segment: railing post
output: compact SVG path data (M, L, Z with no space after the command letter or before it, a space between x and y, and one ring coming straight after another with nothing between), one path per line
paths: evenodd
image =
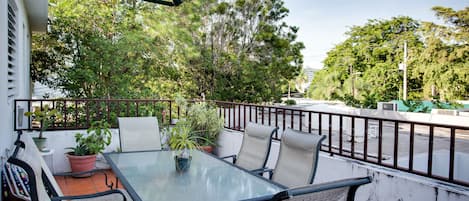
M283 123L283 130L287 129L286 128L286 115L284 107L282 110L283 112L283 119L282 117Z
M409 149L409 171L413 171L413 160L414 144L414 123L411 123L410 126L410 132Z
M328 149L331 157L332 155L333 157L332 148L332 116L333 115L329 114L329 120L328 124L329 122L328 131L329 129L328 144L329 144Z
M238 108L238 129L236 130L241 130L241 104L237 104Z
M66 128L67 128L67 106L66 102L68 101L64 100L63 102L64 102L63 110L64 112L64 116L63 114L64 119L64 123L63 127ZM41 103L41 108L42 106L42 101ZM42 128L42 123L41 126ZM42 108L41 109L42 111Z
M365 118L364 123L365 124L364 129L365 127L364 134L364 151L363 155L364 155L363 157L365 161L367 161L367 157L368 153L367 154L368 148L367 150L368 146L368 133L369 125L368 118Z
M318 118L319 122L318 127L319 131L319 135L322 135L322 114L320 111L318 114Z
M383 123L381 119L380 118L378 125L379 132L378 147L378 164L381 164L382 162L382 146L383 130Z
M429 138L428 157L427 172L428 176L432 176L432 168L433 150L433 146L434 132L434 128L431 124L429 128L430 129L429 134Z
M247 105L243 104L244 116L243 123L244 121L243 130L246 128L246 106Z
M393 166L396 170L397 168L398 164L398 152L399 136L399 131L398 133L399 126L398 121L395 121L394 124L394 150L393 157L394 155Z
M291 121L290 123L291 129L294 129L294 122L295 110L290 110L291 114L291 119L290 117Z
M351 122L351 158L354 158L354 152L355 152L354 150L355 146L354 148L355 140L355 117L352 117Z
M78 128L78 105L79 101L78 103L79 100L75 100L74 103L75 101L75 127Z
M342 155L343 149L343 115L340 115L339 118L339 154Z
M271 107L268 107L268 121L269 121L268 125L271 126Z
M449 181L453 181L454 179L454 163L455 151L455 128L451 128L450 131L451 135L450 136L450 153L449 170Z
M264 108L262 105L261 110L262 110L261 113L262 117L261 118L262 125L264 125Z
M299 130L302 131L302 121L303 117L302 119L303 112L301 109L299 112Z

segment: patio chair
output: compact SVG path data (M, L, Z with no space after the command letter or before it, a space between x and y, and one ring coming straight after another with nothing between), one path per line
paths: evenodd
M326 138L324 136L286 129L283 134L278 158L275 169L265 169L257 171L257 173L270 172L269 176L273 182L274 181L288 187L300 186L313 183L313 181L316 171L318 160L318 156L321 144L321 142Z
M320 184L310 185L289 189L278 193L270 200L273 201L288 200L295 201L353 201L355 197L356 190L362 185L367 184L371 182L371 177L364 177L362 178L354 178L335 181Z
M14 183L19 187L23 187L22 191L23 195L28 197L32 201L64 200L91 200L100 201L123 200L125 201L130 199L125 191L116 189L112 189L107 191L92 194L72 196L63 196L63 195L56 181L39 152L32 139L28 134L22 136L20 132L17 140L16 140L13 154L7 160L8 165L14 166L13 171L15 175L22 175L25 177L7 177L11 179L17 178ZM62 176L65 175L79 175L90 174L90 172L96 172L97 170L74 174L70 173L59 174ZM112 184L107 186L112 188ZM107 175L105 179L107 180Z
M119 117L118 120L119 127L119 131L120 147L123 152L134 151L161 150L161 143L158 122L156 117Z
M256 170L265 168L269 154L271 145L271 141L272 135L276 132L278 128L249 122L246 126L241 147L238 155L232 155L221 158L233 158L233 162L234 164L247 170Z

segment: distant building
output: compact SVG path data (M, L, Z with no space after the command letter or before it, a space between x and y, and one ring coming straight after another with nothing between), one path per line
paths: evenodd
M49 87L38 82L35 82L34 85L32 96L32 98L40 99L45 98L58 98L65 97L59 90L55 90L50 88Z
M306 68L303 68L305 75L306 73L307 79L307 88L308 88L312 81L314 76L315 72L319 71L321 69L312 68L308 67L304 67Z

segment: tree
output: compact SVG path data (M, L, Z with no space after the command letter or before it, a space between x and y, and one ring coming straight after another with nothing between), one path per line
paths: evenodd
M469 37L468 30L469 8L458 11L442 7L434 7L437 16L445 20L448 25L438 25L428 22L419 22L407 17L396 17L389 20L369 20L364 26L354 26L347 32L348 38L330 51L324 61L324 69L318 72L314 78L307 96L314 98L348 100L352 98L356 100L346 102L355 103L359 102L361 107L370 107L373 102L400 99L402 92L402 76L397 69L398 64L402 62L404 40L408 45L408 78L409 98L415 100L424 98L431 99L436 95L440 95L441 100L463 99L469 97L469 48L468 41Z
M281 20L289 13L282 0L265 0L261 1L249 0L239 0L232 2L222 2L210 9L210 15L204 17L201 33L197 46L200 47L201 57L192 61L189 71L194 77L194 81L199 87L198 93L205 93L209 98L221 100L231 100L255 102L279 100L283 91L281 89L298 74L302 66L302 56L300 52L304 47L303 43L295 42L298 28L289 26Z
M397 17L390 20L370 20L363 26L354 26L346 33L349 37L329 52L327 57L324 62L325 67L314 78L312 84L313 90L309 92L309 97L322 97L328 99L340 99L346 96L356 98L360 101L369 102L370 94L379 94L376 101L398 99L400 89L402 85L402 75L400 75L397 68L402 59L404 41L410 44L410 55L413 55L415 49L422 45L418 40L418 35L415 33L419 26L418 22L407 17ZM319 76L324 73L331 75L323 76Z
M256 102L279 100L283 91L283 87L298 74L302 66L301 49L305 47L296 40L297 27L288 26L283 20L288 13L282 0L240 0L229 2L209 0L192 0L174 8L160 6L135 0L116 1L76 0L65 1L51 0L50 32L35 38L33 55L35 59L33 69L35 73L34 79L64 91L69 97L102 98L138 98L173 97L175 91L184 93L191 97L205 93L210 99Z
M438 17L444 20L449 26L438 25L430 22L423 23L422 30L422 40L425 44L425 48L421 52L415 59L415 75L420 75L419 78L423 80L423 86L424 90L423 96L429 99L438 95L442 100L449 99L464 99L469 97L469 7L459 11L455 11L451 8L435 7L433 9Z
M196 9L197 4L187 4L187 9L163 9L157 5L134 0L120 1L97 1L93 0L73 1L62 1L52 0L50 9L51 17L48 33L35 38L33 45L33 56L34 60L33 72L39 72L33 79L62 90L70 97L101 98L134 98L157 97L172 97L174 91L183 90L194 86L189 82L185 81L186 77L183 70L189 58L193 56L194 49L188 42L190 38L190 30L199 19L194 16L188 16L187 12L191 9Z

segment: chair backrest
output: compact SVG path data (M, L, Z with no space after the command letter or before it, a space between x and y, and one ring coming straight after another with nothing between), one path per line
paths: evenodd
M26 134L22 134L19 139L16 143L17 145L15 148L14 154L8 160L9 163L16 165L20 167L25 170L28 176L28 184L30 187L30 197L32 201L45 201L50 200L50 195L57 196L61 196L63 195L58 184L41 156L39 151L33 141L30 135ZM47 191L45 183L47 185ZM23 145L19 144L23 143Z
M290 187L300 186L312 183L314 178L318 161L318 155L321 144L325 137L323 136L297 131L290 129L286 129L283 134L278 159L272 176L272 180L285 186Z
M161 143L158 122L156 117L118 117L119 131L120 147L122 151L136 151L157 150L161 150Z
M272 135L276 132L277 128L275 127L257 124L250 122L246 126L241 147L235 164L248 170L253 170L263 168L265 167L269 155L271 143L271 139Z
M356 190L362 185L367 184L371 182L371 177L364 177L362 178L354 178L335 181L319 184L300 187L286 190L276 194L271 200L274 201L284 200L299 201L311 200L318 201L353 201L354 199Z

